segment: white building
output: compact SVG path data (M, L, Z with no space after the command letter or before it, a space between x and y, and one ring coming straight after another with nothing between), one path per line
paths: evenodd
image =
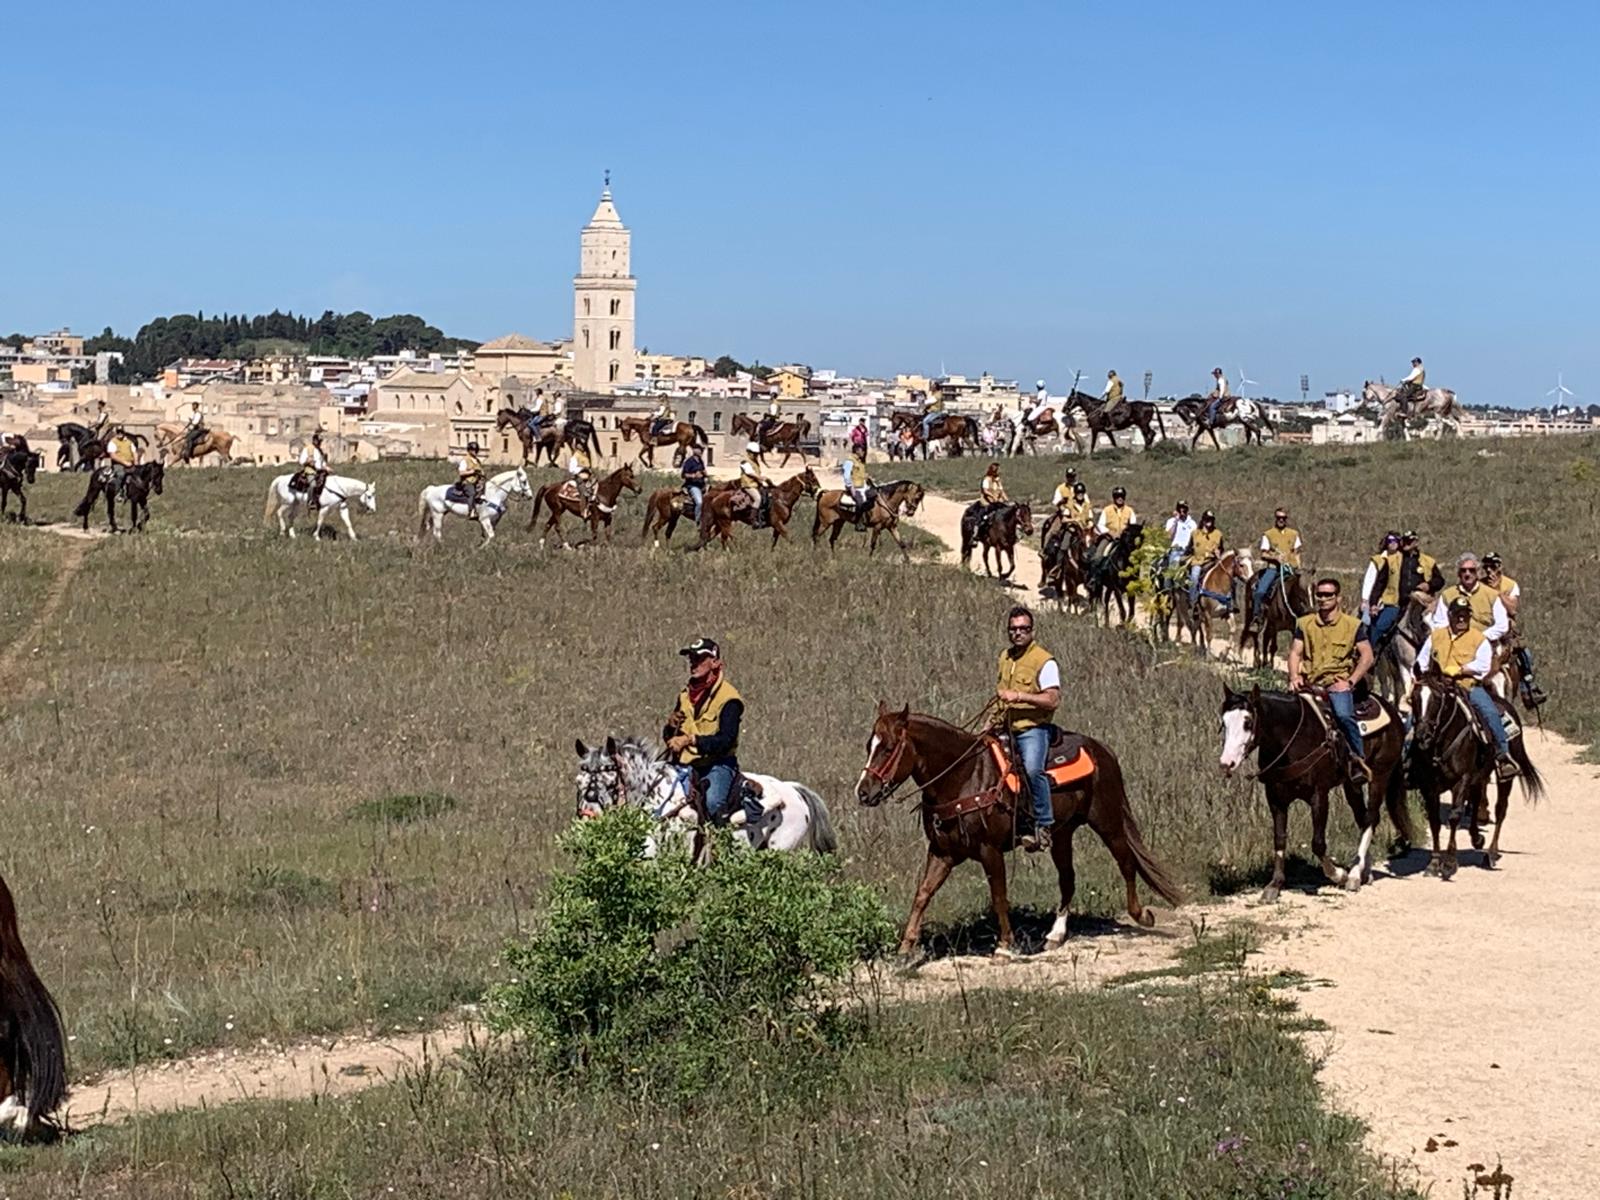
M592 217L580 235L580 271L574 279L574 326L573 357L574 383L581 392L606 392L635 381L635 303L636 281L631 274L631 233L621 222L607 183Z

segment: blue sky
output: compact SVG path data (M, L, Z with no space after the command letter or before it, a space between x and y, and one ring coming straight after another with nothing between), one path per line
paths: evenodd
M567 333L578 235L610 166L619 210L633 229L640 343L654 349L812 363L862 373L945 369L1052 381L1154 372L1157 393L1198 390L1216 363L1286 397L1308 371L1313 391L1402 373L1413 352L1467 401L1536 402L1561 370L1584 402L1600 402L1600 237L1597 229L1600 8L1592 4L607 4L312 5L290 0L272 6L61 4L48 22L9 25L3 79L13 150L1 211L0 330L134 328L149 316L176 311L415 311L457 336Z

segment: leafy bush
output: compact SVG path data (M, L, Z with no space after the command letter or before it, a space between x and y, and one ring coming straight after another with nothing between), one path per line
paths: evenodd
M529 1048L546 1066L618 1077L638 1076L685 1091L703 1088L737 1063L743 1069L758 1044L834 1048L861 1031L861 1023L834 1005L834 986L862 963L884 953L893 942L894 924L870 889L841 880L836 860L807 854L739 853L724 838L708 868L694 869L681 846L667 845L656 858L642 854L654 824L643 812L619 809L573 827L561 840L575 865L554 877L543 930L524 943L508 945L503 957L514 978L489 992L489 1011L495 1027L524 1034Z

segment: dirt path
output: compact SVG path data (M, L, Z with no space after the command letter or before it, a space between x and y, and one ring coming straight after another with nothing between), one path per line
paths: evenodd
M1373 1150L1414 1165L1439 1198L1460 1195L1463 1181L1502 1162L1521 1196L1555 1200L1593 1196L1600 1168L1600 947L1588 922L1600 911L1600 795L1595 768L1579 761L1580 747L1557 736L1531 732L1528 751L1544 775L1550 798L1536 807L1514 798L1501 870L1480 870L1475 852L1453 881L1382 876L1358 895L1325 888L1321 894L1287 893L1271 915L1257 962L1266 969L1294 968L1316 981L1297 996L1302 1008L1332 1030L1309 1038L1328 1055L1323 1074L1337 1100L1369 1123ZM916 522L951 546L959 546L960 503L929 495ZM1019 547L1019 575L1030 591L1038 578L1038 555ZM1235 899L1223 911L1261 920L1270 910ZM1399 870L1421 866L1416 853Z
M71 582L84 562L90 545L94 539L85 540L74 538L67 545L55 578L28 627L0 653L0 678L12 678L23 656L34 647L66 599ZM30 689L25 685L19 692L18 697Z

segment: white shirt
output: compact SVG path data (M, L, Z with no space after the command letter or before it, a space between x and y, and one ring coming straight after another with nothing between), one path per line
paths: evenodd
M305 466L310 466L315 470L322 470L325 466L325 459L320 449L313 445L308 445L303 448L300 458L300 465Z
M852 481L855 464L854 459L850 458L846 458L841 465L842 474L845 486L848 489L853 486Z
M473 466L469 458L465 457L457 461L458 475L463 476L473 473L477 468Z
M201 424L203 415L199 410L191 410L186 419L186 428L191 428Z
M1212 395L1217 397L1226 396L1228 393L1228 383L1225 376L1215 378L1214 390Z
M664 403L656 408L652 414L652 419L657 420L665 418L667 411L667 407Z
M1096 524L1097 533L1104 534L1109 532L1106 523L1106 516L1112 509L1113 505L1107 505L1101 512ZM1139 519L1136 513L1130 507L1124 506L1128 514L1127 524L1133 524L1138 523Z
M559 418L564 415L565 405L565 401L564 397L558 395L551 399L549 403L550 412L553 418Z
M1486 636L1472 661L1463 668L1463 673L1479 680L1486 678L1490 673L1493 657L1493 646ZM1432 660L1431 637L1424 641L1416 659L1415 670L1419 675L1427 670Z
M1501 599L1496 595L1493 604L1493 617L1491 625L1483 631L1487 642L1498 642L1509 630L1509 617ZM1448 606L1441 595L1428 619L1428 624L1431 629L1448 628ZM1479 587L1487 587L1481 583ZM1373 570L1369 563L1369 570Z
M1108 379L1102 392L1101 400L1108 400L1114 384L1114 380Z
M1166 520L1165 528L1170 540L1172 550L1188 551L1194 534L1198 528L1198 524L1191 516L1180 519L1175 515Z
M775 399L769 403L769 416L777 418L781 415L781 410L779 401Z
M1424 369L1420 364L1413 367L1411 371L1404 379L1402 383L1409 383L1418 382L1423 377Z
M742 476L753 480L759 478L757 469L753 463L748 460L742 460L739 465L739 473Z
M1061 686L1060 670L1057 662L1053 657L1040 667L1038 675L1038 692L1044 692Z

